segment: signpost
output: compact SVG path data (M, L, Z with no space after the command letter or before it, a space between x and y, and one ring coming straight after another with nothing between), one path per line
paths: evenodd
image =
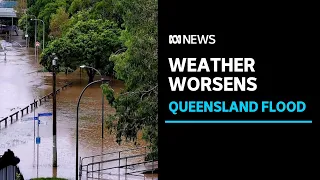
M28 48L28 34L25 34L26 42L26 48ZM27 31L27 28L26 29Z
M37 54L36 52L37 63L39 58L38 59L39 56L38 55L39 51L38 53L38 48L40 45L40 44L37 40L36 45L36 50Z
M37 130L38 128L37 133L36 142L35 142L37 145L37 170L39 166L39 145L41 142L41 138L39 134L39 126L41 122L40 119L40 117L51 116L52 116L52 113L38 113L38 117L33 117L35 118L33 119L38 121L37 125L38 123Z

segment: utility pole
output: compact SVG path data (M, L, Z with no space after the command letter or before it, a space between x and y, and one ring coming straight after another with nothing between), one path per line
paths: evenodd
M102 125L102 131L101 133L102 137L103 140L104 136L104 95L102 90L102 108L101 106L102 114L102 123L101 121ZM102 84L100 85L104 85L103 84L104 79L101 73L96 69L92 67L84 65L81 65L80 68L81 68L80 71L80 79L81 77L81 69L86 68L94 70L101 76L101 82Z
M59 58L55 57L55 53L53 53L53 56L54 58L52 62L53 74L53 167L57 167L57 148L56 131L56 71L56 61Z
M43 42L42 45L43 43L42 47L43 45L42 52L44 50L45 46L45 24L43 20L35 18L36 19L32 19L30 20L41 21L43 24Z
M26 48L28 48L28 18L27 9L25 10L26 16L26 36L25 34L26 42Z
M37 21L35 21L35 40L34 44L35 50L35 56L36 60L35 58L36 62L38 62L37 57L37 49L36 44L37 40L36 35L37 37Z

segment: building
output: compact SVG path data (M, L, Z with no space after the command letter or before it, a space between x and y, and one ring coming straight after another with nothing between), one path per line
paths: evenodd
M17 16L17 14L14 8L17 4L17 1L0 1L0 35L2 38L3 39L7 39L5 40L11 41L11 37L13 34L12 32L16 31L17 28L16 27L18 21Z

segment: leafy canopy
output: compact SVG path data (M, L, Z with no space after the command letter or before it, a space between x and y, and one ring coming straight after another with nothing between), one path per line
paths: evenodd
M103 88L107 98L112 105L116 110L116 114L112 116L108 119L108 127L116 130L118 142L121 142L122 137L133 140L137 140L137 135L140 130L143 130L143 136L146 141L149 142L153 150L153 156L157 158L158 134L158 85L157 81L158 71L158 62L157 51L158 47L157 26L157 1L153 0L119 0L119 5L120 11L124 12L123 16L125 29L122 33L121 37L125 42L127 50L123 53L111 55L111 59L115 64L116 76L125 81L125 91L118 96L115 95L110 86L106 85Z
M113 63L109 61L109 56L120 47L122 43L119 38L120 32L116 24L110 21L96 20L90 20L86 21L79 21L71 28L69 28L65 35L61 38L55 40L51 42L48 48L43 52L41 64L45 66L46 68L51 69L51 60L50 55L55 52L59 59L59 63L64 62L60 65L74 69L78 67L83 64L96 68L104 73L108 74L112 73L113 69L113 64L110 68L109 66Z

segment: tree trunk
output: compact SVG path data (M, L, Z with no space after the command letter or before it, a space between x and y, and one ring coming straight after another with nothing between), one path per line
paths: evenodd
M93 82L95 74L95 71L91 69L87 69L86 72L87 70L87 74L89 78L88 84L92 82Z

